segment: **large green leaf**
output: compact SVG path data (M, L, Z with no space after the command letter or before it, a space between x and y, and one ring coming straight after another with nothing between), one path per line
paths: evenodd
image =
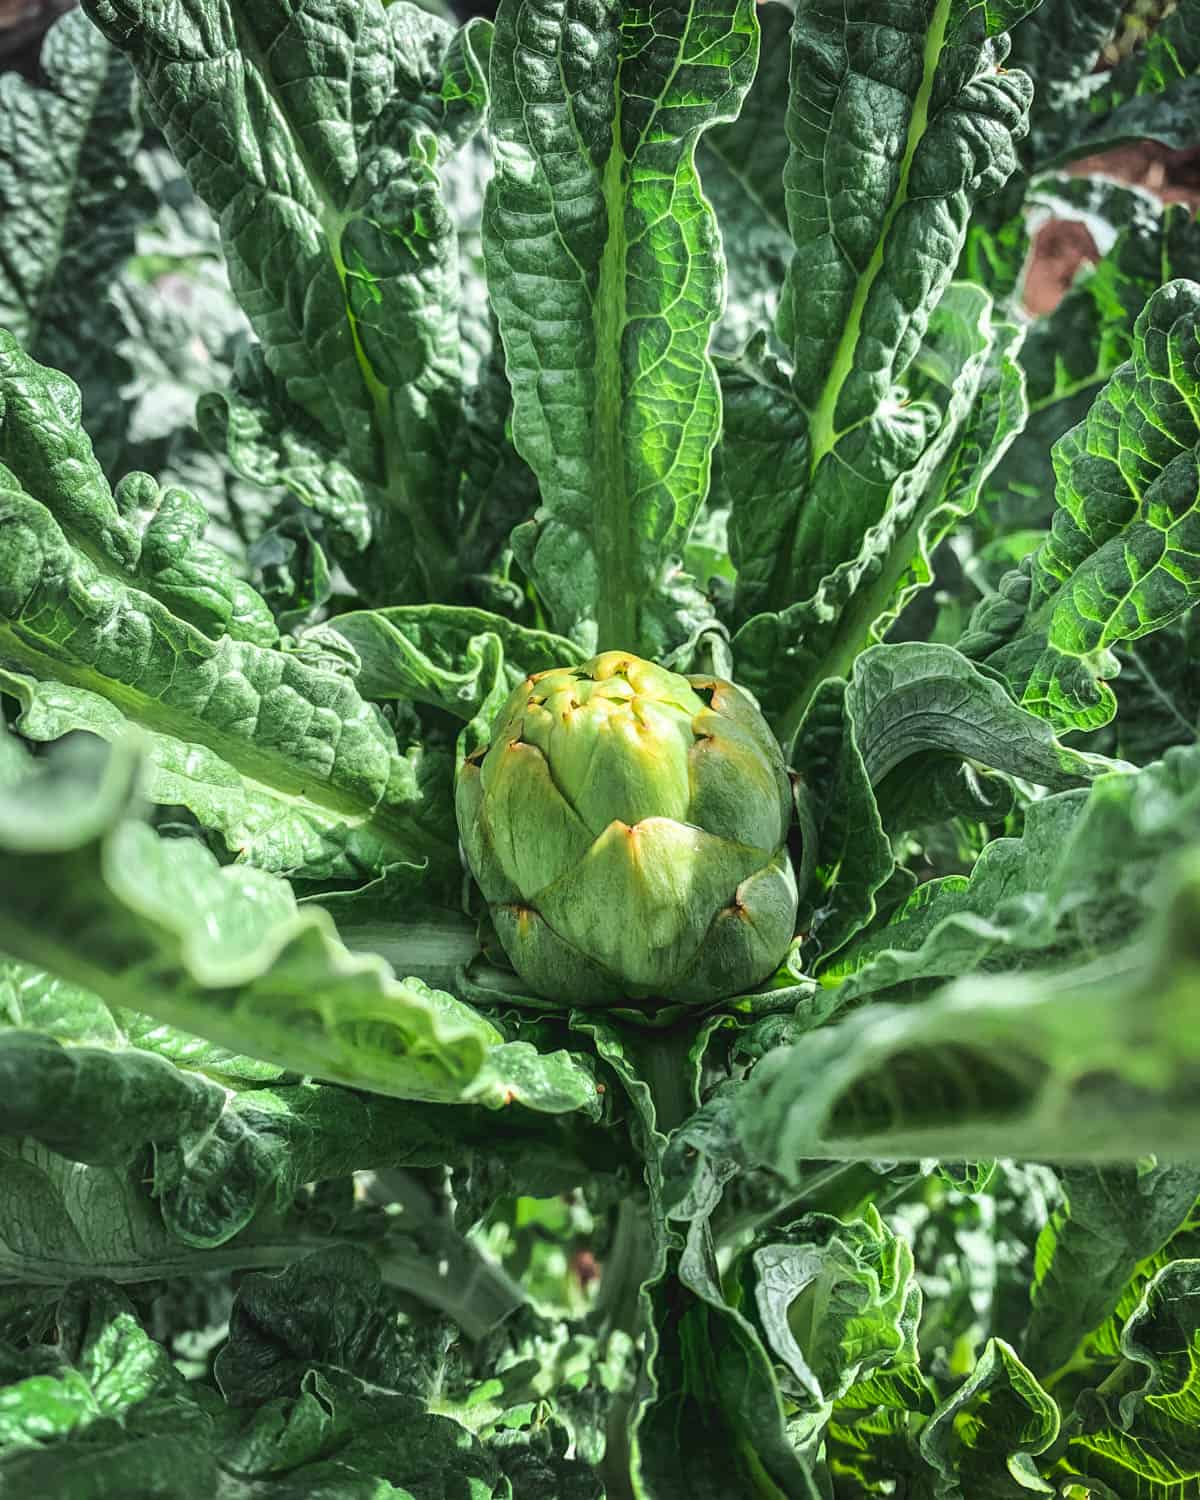
M62 537L60 551L68 546L79 553L80 564L117 587L131 585L149 595L206 636L269 646L278 639L278 631L264 600L238 576L227 557L203 539L208 519L201 504L184 489L160 486L150 475L130 473L111 490L82 422L80 390L68 376L38 363L0 328L0 490L5 494L10 532L6 547L31 546L32 538L15 514L12 491L30 496L40 515L52 517ZM7 572L16 594L22 592L17 580L37 571L37 564L27 557L8 561ZM44 564L57 575L65 570L65 557L51 561L54 544L45 539Z
M756 615L743 626L733 641L739 676L758 695L783 741L789 741L823 680L848 674L856 655L885 632L907 601L933 578L929 554L949 529L973 510L986 479L1024 423L1023 375L1016 361L1021 332L1010 324L991 324L989 300L980 290L956 284L948 288L931 320L926 340L909 376L934 424L926 447L908 463L879 472L880 514L866 526L853 551L840 563L827 551L815 594L777 612ZM732 496L731 542L735 552L748 535L770 550L772 498L786 490L791 502L805 509L805 448L778 379L759 376L751 389L727 381L730 417L741 442L732 439L725 463L738 465L726 487ZM842 511L851 512L873 488L853 467L843 474ZM740 372L744 382L749 359L743 359Z
M651 1386L653 1393L637 1429L632 1466L639 1500L718 1500L733 1493L761 1500L816 1500L823 1495L812 1452L803 1455L786 1419L784 1399L763 1342L747 1317L724 1299L706 1224L691 1224L685 1250L670 1274L653 1289L651 1300L653 1338Z
M126 328L111 292L135 248L135 229L154 209L153 199L134 172L133 157L142 133L134 114L132 69L83 15L71 13L48 32L41 55L38 87L9 71L0 78L0 329L8 329L39 361L70 370L80 386L102 464L110 468L120 462L127 437L127 413L119 392L131 374L119 348Z
M154 1279L187 1263L187 1252L227 1247L220 1265L275 1263L315 1238L311 1227L282 1221L305 1184L373 1167L470 1166L483 1151L494 1165L505 1164L515 1186L539 1192L573 1184L579 1177L620 1170L610 1137L573 1117L524 1112L497 1142L490 1111L446 1109L287 1077L280 1066L238 1054L138 1012L107 1006L97 995L30 966L6 959L0 967L0 1135L13 1139L2 1170L5 1224L24 1223L4 1235L0 1282L64 1283L93 1265L118 1280ZM394 1242L389 1263L414 1291L418 1272ZM80 1206L91 1194L98 1208L90 1224ZM29 1212L10 1212L25 1184ZM454 1287L448 1284L432 1300L445 1307Z
M711 453L720 428L720 395L706 348L724 300L724 264L717 222L701 191L693 156L704 129L735 116L754 73L759 38L754 6L744 0L645 12L612 3L580 9L502 0L492 52L490 132L495 144L496 171L487 193L483 235L489 280L513 390L514 441L540 482L543 510L513 538L523 565L536 583L555 627L588 645L631 650L641 640L640 612L670 554L679 552L707 491Z
M0 658L43 669L47 680L0 667L0 692L14 697L22 708L16 726L30 740L49 742L80 729L116 744L137 728L145 758L140 791L156 804L184 807L250 865L306 878L358 876L396 863L427 864L430 882L443 888L454 872L452 827L425 809L451 775L449 759L426 767L418 750L402 757L373 707L361 700L347 678L278 653L196 653L194 638L177 622L151 613L144 638L162 643L161 657L128 661L127 671L142 665L161 673L162 693L174 688L170 700L127 691L120 661L104 674L89 662L35 660L24 638L18 645L0 633ZM274 727L274 737L253 738L229 722L237 708L245 714L244 725ZM167 671L178 662L173 646L194 669L192 681L171 683ZM116 613L115 627L139 625L147 616L133 607ZM56 617L61 628L78 619L63 609Z
M812 0L799 8L793 30L785 199L795 249L778 328L792 359L790 382L807 448L799 493L784 493L736 552L742 617L809 599L832 568L857 556L865 533L882 518L892 482L915 464L942 425L938 411L922 402L909 407L901 384L954 269L972 202L1003 184L1016 163L1014 142L1022 133L1031 90L1024 74L997 70L1006 45L992 38L1003 18L964 0L922 0L897 18L869 3L845 5Z
M864 1217L847 1223L827 1215L811 1214L781 1228L763 1232L742 1261L743 1305L761 1331L767 1348L784 1373L785 1390L800 1409L824 1418L835 1401L863 1399L852 1391L878 1372L902 1379L918 1364L916 1337L922 1298L915 1279L911 1246L883 1223L873 1205Z
M790 299L781 327L794 356L793 386L812 424L810 466L814 478L852 427L897 421L884 406L920 343L927 320L952 272L954 261L924 248L938 234L960 243L971 200L1001 185L1016 164L1012 141L1022 133L1030 91L1024 75L991 71L1000 50L989 39L987 7L960 0L921 0L908 29L885 16L848 14L844 6L812 2L801 7L793 34L792 95L787 124L791 150L785 183L796 254L789 272ZM844 526L814 502L799 522L785 566L805 596L821 558L805 545L817 524ZM823 546L842 558L853 550L836 532Z
M726 311L714 334L721 352L734 353L759 331L773 328L792 248L784 196L784 171L789 149L786 132L779 130L779 101L785 94L790 63L789 33L792 25L792 8L766 0L757 9L761 34L759 62L755 77L736 120L706 131L697 155L704 191L713 204L724 242L737 248L727 262L728 290Z
M1044 722L1015 705L1000 684L982 674L952 648L924 641L873 646L856 657L848 685L828 681L813 699L797 733L791 762L810 790L815 829L815 871L804 897L809 916L807 959L826 958L875 915L875 897L893 871L894 860L880 817L879 802L897 776L919 777L948 755L955 765L965 760L1056 789L1075 786L1110 768L1110 762L1061 746Z
M786 1172L805 1156L925 1156L970 1157L1017 1153L1061 1159L1130 1159L1146 1152L1182 1150L1190 1125L1182 1112L1193 1065L1188 1045L1197 990L1186 934L1197 892L1190 854L1177 869L1169 863L1200 836L1195 751L1178 750L1143 771L1102 776L1089 790L1065 791L1028 807L1023 837L991 843L968 878L949 877L922 885L888 922L870 929L820 974L827 995L817 1015L865 1001L926 996L938 981L974 974L920 1005L898 1008L875 1004L764 1059L737 1104L741 1133L755 1155Z
M1052 1446L1061 1427L1058 1407L1010 1347L995 1338L987 1343L967 1380L941 1404L920 1435L920 1451L938 1475L933 1491L939 1500L971 1500L975 1497L1014 1497L1023 1491L1050 1496L1055 1492L1040 1475L1034 1460Z
M1200 284L1176 280L1154 292L1135 324L1133 357L1114 373L1082 422L1059 441L1054 450L1058 505L1051 534L1021 570L1003 579L999 594L980 605L960 649L1004 675L1021 701L1062 728L1096 728L1111 719L1117 702L1103 679L1118 670L1112 647L1165 625L1200 596L1200 372Z
M1014 706L999 684L970 667L953 648L922 641L872 647L857 656L848 686L847 705L870 784L877 785L909 757L931 751L952 751L981 764L1057 790L1082 783L1111 768L1111 762L1061 745L1043 722Z
M1076 968L963 979L917 1007L870 1006L767 1057L752 1076L740 1115L750 1157L793 1175L804 1158L982 1158L1004 1154L1065 1160L1130 1160L1151 1153L1187 1155L1198 1123L1195 1102L1200 1063L1196 1051L1200 980L1188 934L1200 908L1200 885L1193 856L1156 933Z
M195 840L166 840L124 816L136 765L117 755L100 782L66 759L48 774L5 794L0 814L0 841L6 851L0 929L4 950L86 987L115 1005L141 1010L223 1046L299 1072L402 1098L446 1103L472 1100L495 1108L516 1100L549 1112L596 1106L592 1075L563 1052L542 1059L528 1043L505 1043L495 1027L470 1007L416 979L398 980L383 960L351 954L338 939L331 918L317 907L298 908L286 881L241 865L223 867Z
M1166 206L1150 194L1100 178L1063 177L1040 180L1029 196L1028 212L1084 223L1102 253L1096 264L1082 268L1071 288L1052 313L1031 323L1019 357L1026 377L1030 414L1028 423L987 483L985 494L985 529L1002 533L1020 528L1049 526L1054 507L1053 443L1088 414L1088 408L1105 381L1133 354L1135 321L1150 297L1164 281L1180 278L1200 279L1200 230L1193 215L1182 205Z
M835 1002L842 1007L870 998L926 992L931 984L976 970L1021 969L1037 964L1039 953L1070 958L1122 947L1131 932L1156 911L1155 876L1184 839L1200 835L1195 787L1195 753L1179 750L1135 775L1102 776L1089 791L1069 791L1034 802L1027 808L1022 836L988 843L969 876L949 876L922 883L885 924L875 926L821 973L823 983L835 989Z
M88 12L135 65L151 110L199 194L219 218L232 285L260 340L269 369L327 442L372 488L380 528L393 547L406 550L407 572L392 558L393 576L442 598L453 584L453 518L444 507L447 452L462 409L456 233L441 196L440 165L478 125L485 100L486 22L458 31L417 5L342 0L319 14L283 4L152 0L133 6L96 0Z
M1134 1494L1149 1500L1186 1495L1200 1484L1200 1406L1197 1399L1197 1362L1200 1357L1200 1260L1181 1259L1160 1269L1123 1325L1120 1340L1123 1378L1116 1391L1085 1392L1077 1404L1077 1416L1054 1476L1103 1496Z
M424 1400L356 1377L338 1365L316 1363L298 1374L287 1395L259 1402L249 1393L227 1401L208 1383L189 1384L176 1369L166 1350L147 1333L124 1294L107 1282L89 1279L70 1286L59 1303L53 1342L7 1351L0 1485L14 1494L80 1496L111 1500L133 1494L175 1500L204 1500L253 1492L286 1500L321 1495L367 1500L387 1494L461 1496L484 1500L512 1494L496 1460L458 1422L426 1411Z
M111 493L78 422L78 394L66 378L41 369L0 336L0 689L19 698L22 733L49 741L80 728L114 741L132 724L146 732L147 794L157 803L186 806L238 854L265 867L317 876L373 872L403 859L458 869L449 806L429 793L432 778L449 776L449 760L401 754L379 711L360 697L346 673L270 646L276 630L264 603L200 537L204 513L186 492L160 489L148 476L131 475Z
M1022 1341L1023 1352L1032 1366L1049 1374L1074 1356L1078 1345L1110 1316L1141 1263L1161 1250L1190 1215L1200 1194L1200 1168L1184 1163L1142 1164L1063 1168L1060 1173L1065 1198L1039 1236L1035 1277L1031 1288L1032 1310Z

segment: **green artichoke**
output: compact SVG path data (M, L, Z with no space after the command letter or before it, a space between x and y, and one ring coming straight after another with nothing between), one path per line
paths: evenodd
M790 786L778 744L752 701L729 681L676 674L625 653L607 652L582 665L536 673L515 689L498 718L491 746L466 760L457 783L457 817L465 854L510 961L534 994L566 1004L608 1004L624 1000L704 1003L749 990L777 969L793 937L798 894L785 843L792 810Z

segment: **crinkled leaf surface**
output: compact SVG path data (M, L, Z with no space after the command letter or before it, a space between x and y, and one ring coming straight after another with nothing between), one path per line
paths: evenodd
M211 639L229 638L267 647L277 641L278 631L264 600L238 576L227 557L203 538L208 519L203 508L190 493L173 486L161 487L150 475L130 473L112 490L81 421L80 391L70 378L33 360L11 336L0 330L0 489L25 492L54 517L68 546L78 550L99 573L144 591ZM10 515L10 547L21 533L19 515ZM9 563L14 590L19 593L21 579L14 560ZM26 558L22 572L36 571L37 563Z
M1004 50L991 40L988 6L933 0L894 18L872 6L805 5L792 34L792 93L787 125L791 149L785 180L789 222L796 247L780 329L794 356L793 387L809 421L812 493L773 573L770 598L811 596L831 554L839 561L854 554L861 531L875 519L860 504L843 517L836 506L846 468L905 466L922 450L928 418L894 410L895 385L915 355L954 258L928 252L937 238L960 244L972 200L1001 186L1015 165L1014 140L1023 133L1030 90L1024 74L993 71Z
M680 549L707 491L711 454L720 426L720 396L707 347L724 299L724 263L716 219L702 191L694 160L698 138L709 126L734 117L753 76L759 46L755 8L743 0L629 11L608 3L578 10L520 0L502 0L491 57L491 131L497 164L484 207L484 250L514 401L513 440L540 482L542 507L536 522L516 533L518 555L543 596L554 626L588 646L631 650L643 638L639 614L668 554Z
M1106 1161L1156 1153L1186 1155L1194 1126L1196 1018L1200 989L1185 933L1196 918L1197 889L1194 868L1174 892L1164 926L1145 946L1130 945L1082 967L962 980L916 1008L874 1005L767 1058L754 1075L742 1118L751 1156L786 1172L805 1157L1017 1156Z
M1013 1497L1023 1491L1052 1496L1054 1490L1041 1478L1034 1460L1054 1444L1060 1428L1060 1410L1012 1348L999 1339L989 1340L965 1383L937 1409L920 1435L921 1453L939 1475L933 1492L943 1500L967 1500L968 1495Z
M117 1004L147 1011L170 1023L284 1067L403 1098L502 1105L518 1099L551 1112L589 1106L595 1099L594 1080L564 1052L542 1060L527 1043L507 1044L489 1022L461 1002L414 979L398 981L383 960L354 956L339 942L331 919L317 907L298 910L286 881L242 866L220 867L198 841L161 839L144 825L122 820L134 766L119 756L100 783L61 764L48 780L29 782L5 798L2 836L8 851L0 939L8 951L70 977Z
M267 367L337 456L371 484L379 526L394 547L407 549L408 570L395 558L394 575L420 589L447 590L453 582L452 519L440 511L449 441L461 409L457 238L441 194L439 166L477 127L485 100L486 23L456 31L417 5L346 1L318 13L286 6L149 0L135 8L99 0L88 12L134 63L154 115L199 194L219 218L231 282L258 335Z
M1118 950L1155 913L1162 894L1153 884L1164 863L1193 836L1196 825L1195 752L1180 749L1137 773L1104 775L1087 791L1067 791L1034 803L1027 809L1022 836L991 841L967 878L952 875L923 883L887 921L866 933L821 976L845 1005L869 998L927 992L929 982L976 970L1023 969L1037 964L1039 950L1068 960Z
M843 554L825 542L817 552L822 578L814 581L815 593L775 612L754 615L733 640L738 673L762 700L782 739L789 742L821 682L847 674L858 652L882 636L908 599L931 580L930 552L951 527L974 509L985 481L1025 423L1024 381L1016 357L1022 335L1012 324L993 323L989 299L980 290L954 284L942 297L911 375L931 428L922 451L879 470L878 484L853 465L844 472L839 514L859 513L865 524ZM726 487L732 497L731 544L735 557L748 538L767 558L776 556L770 497L782 495L804 515L808 510L803 431L769 362L752 371L753 348L728 378L730 437L722 463L738 467Z
M876 791L900 773L917 776L943 753L1054 788L1078 785L1108 769L1111 763L1064 747L1036 716L1016 706L1000 684L982 674L952 648L922 641L873 646L856 657L849 683L827 682L811 703L797 735L793 762L810 792L815 823L815 871L805 899L811 908L810 957L828 956L874 916L876 896L892 873L894 861L882 824Z
M1099 1328L1112 1312L1140 1265L1162 1249L1190 1215L1200 1194L1200 1169L1188 1163L1142 1163L1094 1167L1070 1166L1059 1171L1064 1199L1039 1236L1035 1277L1031 1289L1031 1313L1021 1341L1027 1359L1042 1371L1055 1371L1075 1354L1079 1343Z
M4 690L22 703L21 731L34 740L52 740L79 728L113 741L134 725L146 734L147 794L156 802L186 806L236 853L267 868L317 875L372 873L400 860L450 862L454 845L449 810L431 796L431 782L450 773L448 760L401 753L378 711L359 696L349 676L271 646L277 632L263 599L235 576L223 555L203 542L204 513L191 496L133 474L111 492L79 424L78 392L67 378L41 368L0 337L0 659Z
M325 1495L367 1500L386 1494L488 1497L510 1492L496 1489L499 1465L463 1427L447 1418L428 1414L417 1398L373 1385L338 1368L308 1369L288 1396L256 1404L243 1413L225 1404L211 1387L189 1385L142 1326L126 1296L103 1281L74 1283L58 1306L56 1344L36 1346L17 1357L17 1380L8 1390L6 1450L0 1461L0 1481L18 1493L79 1494L80 1475L86 1475L87 1494L105 1498L126 1494L227 1499L250 1492L290 1497Z
M1200 1452L1197 1447L1196 1370L1200 1321L1200 1261L1185 1257L1163 1267L1151 1280L1120 1330L1123 1393L1086 1389L1077 1400L1077 1414L1054 1477L1090 1487L1103 1486L1102 1495L1133 1491L1154 1499L1184 1493L1200 1479Z
M126 327L111 293L135 247L135 229L153 210L153 199L135 174L133 159L142 131L134 115L132 69L81 13L64 16L45 37L37 85L11 71L0 77L0 327L14 335L34 358L71 372L82 388L89 426L102 462L111 467L122 459L130 419L119 393L130 373L120 347Z
M1001 186L1016 164L1015 143L1023 133L1030 90L1024 74L996 69L1007 45L997 35L1020 11L934 0L895 15L871 5L804 5L793 28L785 202L795 250L777 326L791 366L736 374L728 393L745 407L733 417L722 455L724 483L735 487L731 546L738 566L739 668L788 737L823 676L838 675L805 640L815 626L838 619L858 585L891 565L895 573L874 614L880 614L921 544L915 508L939 506L933 474L953 451L990 350L986 298L968 311L949 404L906 389L909 373L948 281L975 199ZM763 463L770 471L771 431L786 431L789 449L784 483L764 494ZM869 614L855 627L864 642L876 616ZM900 516L887 517L895 485ZM903 536L868 537L874 527Z
M323 631L341 637L358 657L357 686L364 696L376 699L399 697L432 704L462 718L472 719L497 687L497 677L511 690L527 674L584 661L584 653L566 638L524 627L506 618L477 609L431 605L348 612L336 616Z
M1117 703L1104 678L1116 674L1114 647L1169 623L1200 596L1200 518L1196 515L1200 491L1200 285L1179 279L1155 291L1135 323L1133 357L1117 369L1093 403L1085 420L1065 435L1053 448L1058 502L1051 533L1020 571L1004 578L998 595L981 603L960 648L1004 675L1021 701L1062 728L1094 729L1111 719Z
M792 249L785 204L783 175L789 148L786 133L779 129L778 104L786 92L790 58L789 35L793 19L790 7L767 0L757 10L761 36L758 69L736 120L712 128L703 135L697 157L704 192L713 205L725 244L736 246L736 253L727 258L727 306L713 337L722 353L735 353L757 332L773 327Z
M832 1216L810 1215L759 1237L742 1262L746 1305L775 1360L784 1367L785 1388L799 1407L824 1419L832 1405L882 1368L895 1377L917 1363L916 1335L921 1303L910 1246L882 1222L873 1206L863 1218L846 1223Z

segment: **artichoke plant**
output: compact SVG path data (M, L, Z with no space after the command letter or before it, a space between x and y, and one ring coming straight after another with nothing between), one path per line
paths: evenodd
M750 989L776 970L793 937L798 895L786 843L792 808L790 785L778 744L754 703L732 683L712 677L678 675L627 653L607 652L582 665L533 674L514 691L498 718L491 744L464 763L457 787L457 816L465 853L509 960L535 994L575 1004L606 1004L621 1000L705 1003Z

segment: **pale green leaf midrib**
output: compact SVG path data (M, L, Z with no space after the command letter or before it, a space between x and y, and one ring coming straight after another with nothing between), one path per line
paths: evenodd
M614 112L611 143L601 182L607 225L593 314L597 353L595 372L597 409L596 474L599 489L595 530L598 571L598 649L630 649L636 646L636 621L633 606L633 519L628 490L622 427L623 387L620 347L626 319L626 244L624 161L621 143L620 70L614 86Z
M342 237L351 216L336 207L333 198L290 121L256 37L239 19L236 6L234 12L239 48L251 58L279 120L304 171L318 205L318 219L342 290L343 308L360 374L372 411L379 446L384 493L388 506L406 517L412 525L420 568L433 598L453 587L454 554L439 529L432 524L425 508L418 505L408 482L402 436L397 430L391 394L387 386L378 379L366 353L346 290L347 268L341 251Z
M815 407L810 408L811 442L810 472L814 473L820 461L834 446L839 436L834 427L837 404L845 382L852 370L867 300L882 267L887 241L896 218L908 200L908 186L914 157L929 124L929 110L939 62L944 48L953 0L937 0L925 38L922 78L914 99L895 195L886 212L866 269L858 281L846 323L835 354L832 366Z
M930 104L951 15L953 0L937 0L925 38L922 78L914 99L895 195L886 212L865 271L857 281L849 312L828 374L815 405L808 407L810 448L809 471L810 485L822 461L832 451L841 435L835 428L836 410L844 385L852 372L867 301L883 266L885 249L896 218L908 199L908 186L914 157L928 126ZM799 517L793 519L790 538L782 549L773 592L776 602L786 597L789 576L793 573L796 535Z
M173 709L115 680L79 669L50 656L24 638L19 626L0 625L0 655L17 662L40 680L50 680L96 694L125 714L133 723L180 742L202 745L232 767L251 787L260 786L269 800L290 802L298 807L311 806L329 814L369 823L382 834L390 832L400 849L405 846L403 823L384 806L356 796L314 776L307 776L280 758L265 755L250 742L222 735L187 711Z
M1030 402L1029 409L1031 418L1050 408L1104 384L1113 371L1098 370L1063 385L1056 385L1048 395Z

